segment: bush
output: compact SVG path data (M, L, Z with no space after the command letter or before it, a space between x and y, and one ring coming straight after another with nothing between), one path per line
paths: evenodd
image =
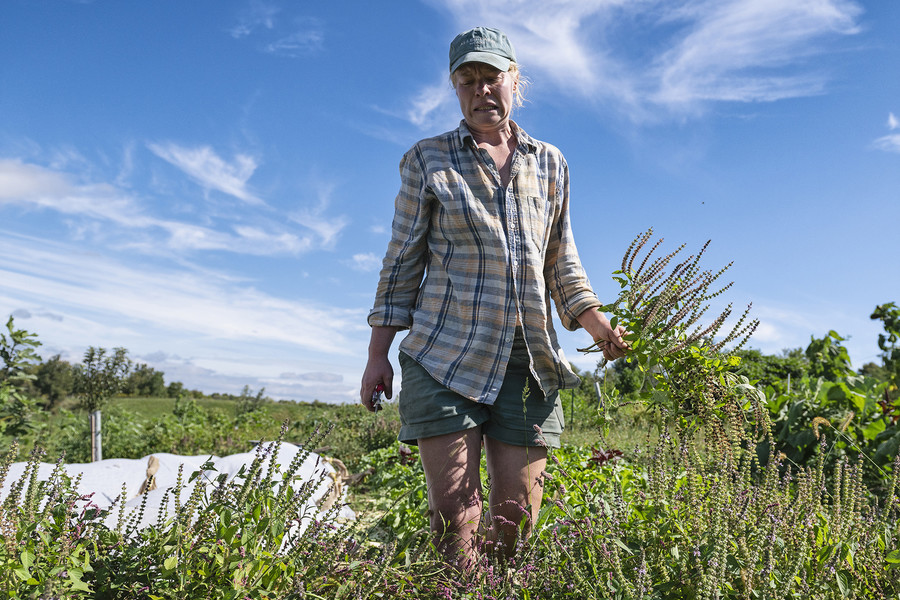
M76 378L76 372L73 366L63 360L58 354L42 363L36 368L34 384L36 390L46 398L45 408L52 409L65 399L74 394Z
M120 391L125 394L134 396L165 397L167 392L163 373L152 368L145 364L138 364L127 376L122 383Z

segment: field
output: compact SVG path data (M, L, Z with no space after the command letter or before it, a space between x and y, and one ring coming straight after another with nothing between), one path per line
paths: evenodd
M215 436L220 453L249 450L253 441L279 438L302 444L319 428L334 427L326 436L313 439L316 451L345 461L351 473L347 499L359 516L355 523L327 524L306 534L284 555L272 551L283 542L284 529L259 526L282 514L296 500L276 494L263 479L241 500L197 502L200 514L215 516L205 530L186 513L138 535L105 530L89 512L67 514L5 505L7 597L177 598L192 597L269 598L671 598L900 597L896 478L877 494L868 488L861 463L824 460L837 451L836 437L805 470L789 476L779 461L764 465L733 440L710 442L714 429L683 428L642 404L628 404L605 414L590 395L565 392L563 401L569 423L562 450L556 451L547 473L544 511L531 539L522 541L518 556L508 562L485 551L483 569L466 577L444 568L431 550L425 517L424 479L414 451L395 442L398 418L394 404L375 416L360 407L262 401L251 412L241 413L235 400L177 401L165 398L116 398L104 412L108 447L128 447L135 458L142 443L161 444L184 454L201 453L199 446ZM46 439L63 448L85 438L86 414L64 408L44 421ZM225 535L217 518L237 523L236 533ZM31 538L40 528L57 535ZM167 559L182 547L176 563ZM155 577L144 566L157 564Z
M893 302L878 307L872 317L884 321L882 364L854 369L835 331L776 357L741 348L756 324L745 315L714 344L717 326L688 330L679 320L692 314L691 303L720 293L706 290L717 273L686 274L682 264L646 299L647 282L623 260L622 297L605 309L626 325L632 347L628 360L582 375L582 386L561 395L568 425L561 449L553 451L542 479L544 501L531 537L520 539L514 557L503 557L483 541L477 565L462 573L448 566L434 551L426 517L426 485L416 450L397 443L398 413L393 403L376 415L358 406L278 403L247 390L238 397L206 397L170 387L168 397L114 394L126 388L123 354L94 351L74 373L80 392L69 397L35 396L35 382L43 367L28 356L28 332L14 331L0 340L6 365L0 379L0 435L12 443L0 466L0 485L12 460L86 462L89 458L87 409L103 408L103 457L137 458L158 452L220 456L247 451L256 441L282 439L344 462L348 499L359 518L344 523L333 512L294 535L298 509L312 494L312 485L283 485L257 460L242 481L219 480L212 492L172 490L174 512L160 514L154 525L140 530L115 503L108 513L94 509L59 472L42 483L27 470L0 504L0 597L138 599L226 598L235 600L287 598L658 599L900 599L900 310ZM103 519L119 514L116 527ZM58 363L46 372L63 373Z

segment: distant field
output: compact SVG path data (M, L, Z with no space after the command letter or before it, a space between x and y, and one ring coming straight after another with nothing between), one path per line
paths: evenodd
M277 432L282 422L288 420L292 422L315 423L325 426L333 424L336 430L331 437L342 437L338 431L344 423L347 427L357 428L368 420L375 421L376 417L357 404L332 405L321 403L312 404L283 401L279 402L268 402L264 405L268 418L272 420L273 433ZM648 433L655 433L654 419L639 409L626 407L616 412L608 433L604 440L610 447L629 450L646 443ZM562 444L589 447L600 443L601 439L593 418L594 407L578 406L573 418L568 400L564 397L564 408L567 423L562 438ZM175 404L172 398L122 397L113 402L139 418L154 420L167 413L171 413ZM229 399L210 399L197 400L198 405L208 410L220 411L227 415L234 415L237 403ZM399 416L396 403L388 403L378 416L390 423L396 423L399 431Z
M171 413L175 406L175 400L171 398L137 397L119 397L112 401L117 405L142 418L155 419L166 413ZM318 405L302 404L291 402L266 402L265 407L274 419L280 421L286 418L293 419L309 418L310 415L328 414L332 412L331 408L320 409ZM226 399L204 398L196 401L198 406L208 410L217 410L229 415L234 415L237 405L236 401Z
M352 469L367 452L394 442L401 426L396 402L390 402L376 415L367 411L359 404L332 405L321 403L304 403L264 401L252 425L232 431L230 427L198 430L188 433L195 442L190 451L216 451L217 439L230 438L229 447L237 451L250 450L254 441L275 439L280 434L283 422L288 424L285 441L304 444L316 429L333 428L326 438L317 444L329 455L344 460ZM563 445L590 448L616 449L628 452L647 443L648 437L656 434L655 420L637 407L624 407L610 415L610 425L605 436L600 434L595 404L582 401L573 406L565 393L563 401L566 425L562 438ZM176 405L174 399L165 397L119 397L112 400L105 411L105 440L112 444L119 437L106 427L116 413L128 415L135 423L151 424L167 417L171 419ZM225 398L203 398L195 400L196 406L210 413L219 413L229 422L238 412L238 401ZM111 447L104 451L104 457L124 455L130 452L141 454L156 451L175 451L171 448L160 447L146 439L153 447L145 447L138 433L132 442L123 441L118 447ZM73 401L66 402L53 414L43 413L42 418L48 426L52 437L64 421L82 412ZM84 414L84 427L88 418Z

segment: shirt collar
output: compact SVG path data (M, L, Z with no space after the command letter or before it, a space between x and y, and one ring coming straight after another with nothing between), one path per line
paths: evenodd
M528 152L535 152L537 149L537 145L534 139L530 136L513 121L510 119L510 124L513 131L516 136L517 145L520 149L524 146ZM460 121L457 132L460 145L464 147L474 147L476 144L472 135L466 124L464 119Z

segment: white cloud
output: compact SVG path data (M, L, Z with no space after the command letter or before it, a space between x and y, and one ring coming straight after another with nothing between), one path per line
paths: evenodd
M73 186L65 175L57 173L36 165L23 163L18 160L0 159L0 201L22 201L39 198L47 195L55 196L67 193Z
M75 239L102 238L110 245L129 248L148 254L156 254L189 250L222 251L252 255L294 255L321 247L332 248L348 220L343 217L326 218L327 197L320 198L319 207L298 217L300 223L310 231L304 236L286 228L284 223L254 215L255 224L248 224L246 214L235 216L233 221L226 221L222 229L147 215L141 199L110 184L75 184L71 175L16 160L0 160L0 204L16 204L28 207L55 211L67 217L67 223Z
M848 35L858 32L854 19L860 11L856 5L839 0L816 0L799 3L776 0L734 0L730 2L702 2L696 5L685 32L676 44L657 58L659 85L655 100L663 104L679 104L699 100L768 101L820 93L825 85L821 75L807 72L792 73L790 69L816 52L816 40L827 35Z
M210 146L203 146L188 148L170 142L163 144L152 143L147 146L153 153L181 170L197 181L204 188L217 190L253 205L264 205L265 203L249 191L247 183L257 167L257 162L253 157L243 154L237 154L231 163L224 160Z
M330 205L335 185L327 182L318 181L309 186L316 190L317 197L315 206L299 209L289 216L290 220L313 232L318 238L320 247L328 249L333 248L337 241L341 232L349 222L348 218L342 215L334 216L326 216L326 212Z
M324 41L324 33L319 23L311 19L298 19L294 31L264 46L264 51L273 54L294 58L314 53L322 49Z
M314 247L314 241L310 236L300 237L290 233L267 231L260 228L240 225L235 227L235 231L250 248L256 248L264 250L258 254L283 253L296 254L310 250Z
M239 39L247 36L260 28L270 30L274 28L277 14L280 12L281 8L259 1L253 0L247 8L240 12L237 18L237 23L228 31L234 38Z
M44 325L40 335L44 344L65 349L76 358L87 345L125 346L138 355L151 356L155 351L176 352L183 358L155 355L172 368L169 379L186 379L191 368L220 374L225 372L242 377L244 383L262 382L292 369L307 372L340 373L347 381L356 379L357 357L364 349L361 332L366 330L364 309L340 309L321 301L277 298L223 274L182 268L159 268L141 261L130 265L124 256L114 258L84 251L79 247L28 237L0 230L0 307L8 314L15 310ZM326 382L320 379L315 396L324 400ZM221 389L210 376L203 387L208 390ZM342 386L339 394L346 395L353 385Z
M345 228L349 221L346 217L342 216L327 218L322 216L321 212L316 210L302 210L291 216L291 220L314 232L319 239L321 247L327 249L333 248L338 238L341 231Z
M884 136L875 140L874 145L877 149L890 152L895 152L900 153L900 134L889 134L891 135Z
M900 133L892 133L874 140L873 145L876 149L884 151L900 153ZM893 113L889 113L887 124L889 130L893 131L900 128L900 123Z
M452 125L459 121L459 105L446 77L441 77L441 82L423 87L412 100L405 114L406 119L421 130L429 130L440 124Z
M354 270L366 272L379 271L382 265L382 258L371 252L369 253L362 253L354 254L352 258L348 263Z
M152 220L143 215L141 210L131 198L107 184L77 185L69 175L36 165L14 160L0 160L0 203L18 204L54 210L67 215L77 215L114 222L127 227L145 227L152 224Z
M432 0L452 15L459 30L486 23L506 31L526 72L534 72L535 88L553 84L553 93L586 98L619 109L634 119L646 119L660 108L682 114L698 113L710 101L758 102L823 93L828 76L811 65L810 58L826 50L825 41L859 32L856 19L862 11L858 4L849 0L807 0L799 3L774 0L560 0L549 2L483 3L472 0Z
M254 37L254 39L267 38L271 41L260 42L258 48L265 53L293 58L309 55L322 49L325 36L324 29L319 19L299 16L289 20L278 18L282 8L263 2L255 1L237 16L237 22L228 32L235 39Z

